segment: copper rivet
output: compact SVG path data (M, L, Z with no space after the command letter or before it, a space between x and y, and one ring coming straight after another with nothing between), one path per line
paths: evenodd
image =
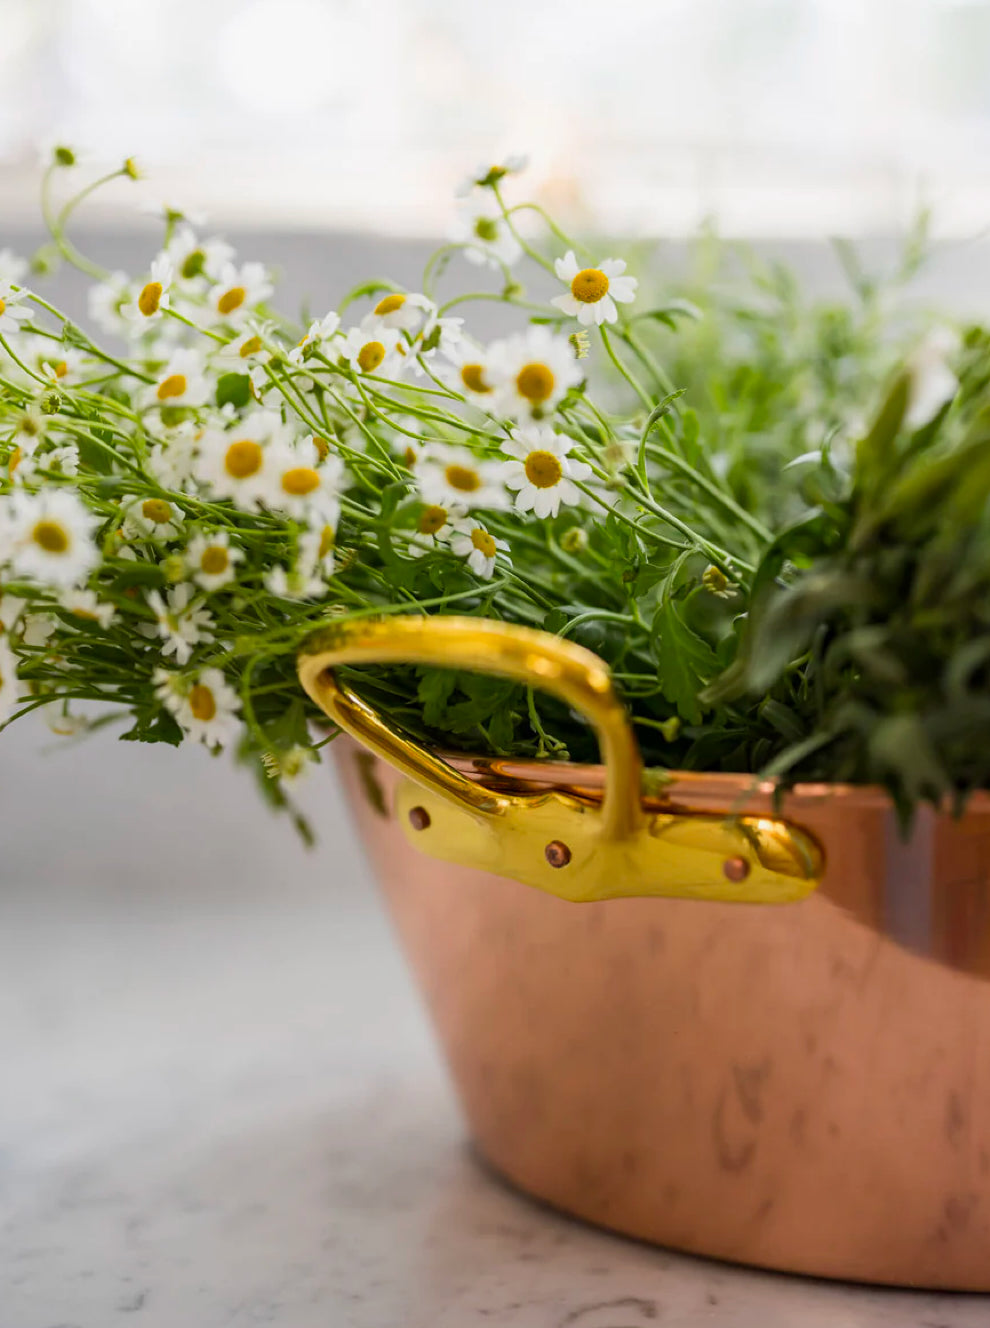
M571 851L567 845L561 841L555 840L547 844L545 850L545 857L551 867L558 868L566 866L571 861Z
M409 821L413 829L420 831L424 830L430 826L431 820L429 813L424 807L417 805L410 809L408 816Z
M748 861L742 857L732 857L723 862L723 873L728 880L736 883L741 882L747 878L751 869Z

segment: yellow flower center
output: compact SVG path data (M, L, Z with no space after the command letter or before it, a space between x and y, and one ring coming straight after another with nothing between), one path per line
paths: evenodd
M475 235L484 242L493 243L498 239L499 235L498 223L495 219L487 217L480 217L475 221L474 230Z
M20 463L23 459L23 450L18 446L12 450L8 464L8 474L12 475Z
M481 479L477 471L461 465L453 464L446 467L444 474L447 483L452 489L462 492L469 493L474 492L481 487Z
M385 297L375 306L374 315L384 316L394 312L401 308L406 301L406 295L395 293Z
M5 311L6 307L6 302L0 297L0 316L2 316Z
M226 452L224 462L224 468L231 477L240 480L249 478L260 470L263 462L262 447L250 438L231 443Z
M18 431L29 437L38 437L41 433L41 427L39 421L35 418L28 414L24 414L19 422Z
M167 501L160 499L150 499L142 503L142 513L145 518L154 524L166 524L172 519L173 509Z
M419 533L430 536L434 535L444 527L448 519L448 513L444 507L437 505L426 506L419 518L417 528Z
M212 576L220 575L227 570L230 562L229 554L227 548L222 545L207 546L203 551L200 560L200 568L203 573Z
M484 366L479 363L468 363L461 366L460 375L463 383L469 390L478 394L487 394L493 390L484 377Z
M68 534L63 526L53 520L43 519L34 526L31 536L32 540L47 553L58 554L65 554L71 545Z
M320 461L325 461L330 451L330 446L327 440L321 436L313 435L313 444Z
M61 361L51 367L56 378L60 379L66 376L68 372L68 366L65 361Z
M238 353L241 358L247 358L256 353L263 347L260 336L253 336L242 343Z
M318 552L318 558L323 559L332 551L335 545L335 533L331 525L325 525L321 533L321 537Z
M143 316L150 317L158 311L163 293L163 288L161 282L151 281L144 286L138 298L138 307Z
M224 292L217 301L217 311L223 315L231 314L245 303L247 293L243 286L235 286Z
M379 367L385 358L386 350L384 344L378 341L370 341L361 347L356 359L361 370L366 373L372 372Z
M481 528L476 528L472 530L470 538L475 549L479 550L485 558L493 558L496 553L496 546L494 538L486 531Z
M609 289L609 279L601 270L593 268L586 268L576 274L571 283L571 292L575 299L582 303L595 303L601 300L607 293Z
M525 462L525 474L530 483L540 489L552 488L560 481L563 472L560 460L553 453L543 450L535 450L528 455Z
M305 496L320 486L320 476L316 470L308 467L297 467L287 471L282 475L281 486L284 492L293 496Z
M197 683L191 689L188 696L190 710L194 718L202 722L208 722L214 718L217 708L215 698L211 689L203 684Z
M185 375L178 373L167 376L159 385L157 391L157 398L163 401L170 398L180 397L186 392L188 384Z
M555 385L555 376L546 364L535 362L524 365L516 377L516 388L520 395L534 404L544 403L551 395Z
M403 453L403 461L407 467L412 468L418 459L416 450L411 445L407 445Z

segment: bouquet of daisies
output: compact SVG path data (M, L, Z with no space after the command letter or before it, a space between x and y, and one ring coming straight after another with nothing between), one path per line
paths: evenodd
M167 209L161 246L138 276L100 270L69 239L69 222L94 183L57 205L53 196L75 155L58 147L44 175L42 198L51 238L29 271L9 250L0 254L0 723L41 708L58 732L120 722L125 740L232 746L258 765L276 802L327 741L295 679L295 657L308 635L334 621L393 613L466 613L538 626L583 642L608 660L652 765L885 781L902 801L963 789L988 779L986 749L951 706L981 691L990 649L958 663L957 648L989 640L984 466L965 530L932 521L931 499L958 506L990 378L980 329L946 343L894 322L889 291L866 277L843 249L855 296L845 304L806 305L786 272L753 264L742 296L701 246L710 274L676 295L568 237L537 204L510 201L520 161L480 169L468 183L447 242L430 258L417 291L378 281L360 285L305 327L273 311L271 273ZM585 757L594 749L581 719L555 702L502 680L424 669L353 670L350 679L396 722L439 745L486 752ZM42 272L67 260L90 275L90 327L70 320L43 295ZM486 345L471 333L472 311L484 300L507 306L517 330ZM915 594L921 564L939 554L938 609ZM866 419L897 361L904 366L871 429ZM955 555L966 559L967 585L954 593ZM920 474L941 465L942 488L925 488ZM912 499L887 511L899 485ZM131 160L107 177L137 174ZM917 265L912 247L897 278Z

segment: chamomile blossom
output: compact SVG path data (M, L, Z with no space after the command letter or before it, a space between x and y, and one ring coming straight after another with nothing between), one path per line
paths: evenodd
M20 330L22 323L31 319L32 311L24 302L28 293L23 289L15 289L10 282L0 280L0 334L7 336L16 335Z
M473 403L485 410L492 410L496 399L496 386L488 350L470 338L462 338L454 345L443 349L446 362L438 372L438 376Z
M213 364L227 372L245 373L254 365L266 362L272 357L265 345L260 330L254 326L249 326L246 330L216 350L213 356Z
M341 351L345 359L355 373L386 378L397 378L401 372L406 359L399 332L392 328L381 326L370 329L363 327L348 330L341 344Z
M55 587L69 587L80 584L99 561L99 555L92 538L98 522L70 488L50 487L33 494L18 489L8 495L6 528L0 540L0 559L5 545L7 558L15 576Z
M103 281L90 287L88 293L88 309L90 318L103 331L110 335L122 335L127 331L128 323L124 316L123 310L132 297L131 285L127 274L121 271L114 271Z
M170 290L174 277L174 269L168 258L160 254L152 263L147 281L139 288L135 287L119 306L118 311L121 318L132 334L142 334L162 318L163 313L170 307Z
M225 266L233 260L235 251L229 243L216 237L206 240L199 240L191 224L180 224L165 250L165 254L174 267L177 280L202 284L206 281L214 282L218 281Z
M382 297L362 323L363 328L372 331L382 328L412 332L420 328L436 311L436 306L428 297L420 293L393 292Z
M8 719L16 708L19 697L20 687L17 671L17 659L10 647L5 636L0 636L0 726Z
M438 504L425 504L416 519L415 531L409 540L408 552L411 557L419 558L448 545L453 529L452 523L463 519L467 514L465 507L455 506L448 507Z
M427 372L423 364L434 360L438 353L446 357L455 353L463 334L464 318L449 316L441 317L435 310L428 318L422 329L413 337L409 349L412 359L413 372L418 376L422 376Z
M516 492L515 507L520 512L533 512L538 518L555 517L562 504L575 505L581 502L583 494L574 481L583 482L591 477L592 469L588 464L570 456L573 440L557 433L549 426L530 426L516 431L502 447L513 459L505 463L503 477L506 487Z
M186 491L191 486L196 465L198 442L202 432L191 420L184 420L175 425L162 431L161 440L152 446L149 452L147 465L150 472L163 488Z
M488 351L488 374L496 391L495 406L500 414L517 421L540 419L550 413L568 390L580 382L583 376L568 339L555 334L546 327L535 325L523 332L493 343Z
M17 455L18 462L22 456L31 456L44 439L48 429L48 418L33 404L28 406L16 417L14 427L7 439Z
M501 509L509 504L502 481L503 462L481 459L472 451L461 447L431 444L422 450L415 463L415 475L421 496L426 503L447 507L460 505L470 509Z
M222 747L235 739L240 730L240 722L237 717L241 700L218 668L204 668L192 680L163 669L155 670L156 696L173 715L186 734L212 748Z
M51 343L46 338L46 344L38 353L37 360L41 373L51 381L54 386L63 387L77 384L83 376L89 362L83 352L75 348Z
M503 161L494 163L480 162L473 173L464 178L456 191L456 197L466 197L478 188L489 188L499 183L505 176L522 172L528 165L528 156L521 154L507 156Z
M160 372L153 387L149 388L146 398L146 404L161 406L179 406L196 407L204 405L213 393L213 386L206 376L203 358L199 352L191 349L176 349Z
M254 314L255 310L272 294L274 289L264 265L256 262L249 262L237 267L230 262L223 264L217 279L207 298L207 309L212 320L237 325Z
M340 326L340 317L335 311L331 311L321 319L312 321L307 331L294 348L288 352L287 359L292 363L297 364L301 362L309 349L323 346L335 336Z
M312 447L308 456L298 444L281 441L270 447L266 472L268 482L264 496L267 508L285 512L308 524L314 520L335 525L339 512L338 486L343 472L342 462L334 456L319 466L310 464L315 458Z
M451 240L464 245L464 256L473 263L500 269L510 267L519 260L523 252L507 221L497 200L490 192L475 191L460 208L450 227L449 234Z
M230 536L226 530L209 533L198 532L189 543L184 554L185 562L194 582L204 590L215 591L234 581L236 574L236 564L244 558L243 550L230 544Z
M108 627L116 615L116 609L113 604L100 601L94 590L76 589L63 592L59 597L59 603L66 612L84 620L97 623L102 628Z
M280 565L275 565L265 574L264 585L271 594L283 598L298 600L321 598L326 593L327 587L326 582L309 558L300 558L290 569Z
M125 539L164 542L177 538L181 531L184 521L184 515L176 505L160 497L138 498L128 506L121 529Z
M148 591L147 602L155 617L158 634L162 641L161 651L164 656L174 656L177 663L182 667L187 663L195 646L214 640L212 631L213 619L207 610L190 602L193 594L193 587L187 583L182 583L168 591L166 599L157 591Z
M480 523L470 518L452 523L450 542L451 551L457 556L465 559L469 567L476 575L485 580L491 579L499 556L507 563L508 543L494 536Z
M584 325L613 323L619 320L615 302L629 303L634 300L638 282L636 278L624 275L627 263L620 259L605 259L596 267L580 268L573 250L569 250L565 256L556 260L554 265L557 276L569 286L568 293L552 298L551 303Z
M229 498L245 510L256 511L269 492L269 477L267 471L270 444L291 437L276 412L259 409L250 413L226 430L214 427L205 429L198 443L194 474L207 491L215 497Z

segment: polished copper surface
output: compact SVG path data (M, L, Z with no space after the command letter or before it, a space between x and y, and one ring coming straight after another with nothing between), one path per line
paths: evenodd
M806 785L784 800L783 815L811 830L826 848L826 872L819 890L799 903L770 906L645 898L576 905L505 879L427 858L413 850L389 810L398 775L344 738L333 745L354 813L435 1021L477 1145L492 1164L520 1187L579 1217L661 1244L736 1261L826 1276L931 1287L990 1291L990 798L980 795L960 821L926 811L905 844L882 792ZM687 775L651 795L650 803L703 810L772 811L771 789L739 776ZM487 782L565 787L591 799L601 795L601 768L461 760L459 766Z

